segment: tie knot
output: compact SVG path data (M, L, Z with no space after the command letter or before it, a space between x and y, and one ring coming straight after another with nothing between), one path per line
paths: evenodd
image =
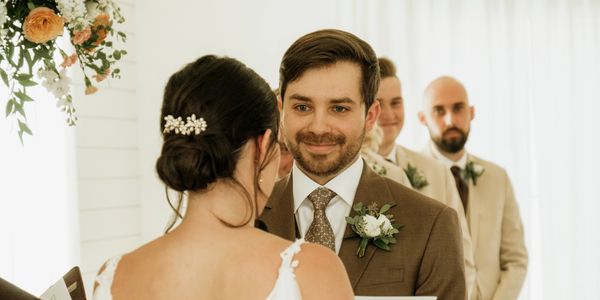
M457 166L453 166L450 168L452 173L454 177L460 177L461 173L461 168Z
M336 196L336 193L327 188L323 187L319 187L312 192L308 195L308 199L312 202L315 210L324 210L332 199Z

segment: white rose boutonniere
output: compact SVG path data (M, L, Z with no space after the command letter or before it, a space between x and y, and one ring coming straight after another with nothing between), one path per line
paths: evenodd
M485 171L485 169L480 165L472 161L469 161L466 165L464 172L464 178L467 182L470 178L473 182L473 186L477 184L477 180Z
M393 214L386 214L392 206L388 204L384 204L380 209L376 203L366 206L359 202L354 205L353 209L357 214L353 217L346 217L347 222L355 233L359 235L361 239L357 252L357 257L363 257L370 240L376 247L389 252L391 249L390 245L394 244L398 241L393 236L398 233L402 225L395 224Z

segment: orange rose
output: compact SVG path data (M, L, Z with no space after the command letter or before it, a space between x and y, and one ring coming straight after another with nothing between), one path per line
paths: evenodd
M64 27L64 20L55 14L53 10L46 7L37 7L29 12L29 14L25 19L23 25L23 31L26 39L32 42L41 44L54 39L63 33Z
M86 28L73 34L72 39L73 44L77 45L81 45L91 37L91 29L88 25Z
M111 24L110 20L109 15L105 13L100 13L95 19L92 25L98 37L94 43L95 45L99 45L106 39L107 33L107 29Z

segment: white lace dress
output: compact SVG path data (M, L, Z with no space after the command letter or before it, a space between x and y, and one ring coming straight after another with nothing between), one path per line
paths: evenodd
M299 300L302 298L298 284L296 280L294 270L299 262L293 259L296 254L300 251L301 245L305 240L299 239L286 248L280 255L282 261L279 270L278 276L273 289L267 297L266 300ZM118 256L106 261L105 268L95 279L97 286L93 295L93 300L112 300L111 287L115 271L122 256Z

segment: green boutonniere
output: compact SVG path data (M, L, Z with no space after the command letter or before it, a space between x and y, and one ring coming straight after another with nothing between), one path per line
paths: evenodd
M466 165L464 172L463 170L464 175L463 176L466 182L470 179L473 181L473 185L477 185L477 179L484 173L485 169L480 165L472 161L469 161Z
M394 206L387 204L383 205L380 209L376 203L365 206L360 201L353 206L353 210L358 213L353 217L346 216L346 221L351 227L353 231L361 237L358 248L356 253L358 257L363 257L365 253L366 248L371 240L376 247L386 251L391 251L391 245L397 242L394 237L402 226L394 222L394 218L392 214L385 214Z
M406 167L407 168L403 169L408 178L410 182L412 187L418 190L423 188L429 184L422 171L416 168L416 166L412 166L409 162Z
M383 176L387 175L387 169L384 167L380 165L376 162L374 162L371 166L372 170L378 174L378 175Z

